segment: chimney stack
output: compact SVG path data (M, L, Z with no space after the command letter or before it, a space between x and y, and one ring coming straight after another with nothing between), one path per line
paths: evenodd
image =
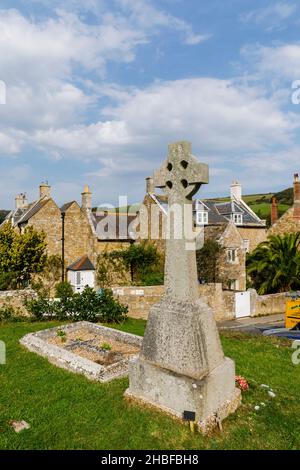
M295 173L294 176L294 219L299 220L300 220L300 183L298 173Z
M240 201L242 198L242 186L237 181L233 181L233 182L230 187L230 192L231 200L235 200Z
M47 181L43 182L42 182L39 187L39 191L40 199L46 197L50 198L51 196L51 187L48 183Z
M28 203L27 199L26 194L22 193L18 195L17 195L15 199L15 207L16 209L20 209L25 207L29 204Z
M86 185L82 194L82 209L86 209L91 210L92 208L92 194L90 191L89 186Z
M155 193L155 191L153 177L147 177L146 180L146 193L151 193L151 194Z
M273 197L272 199L271 214L271 225L273 225L278 219L278 202L276 198L277 197Z

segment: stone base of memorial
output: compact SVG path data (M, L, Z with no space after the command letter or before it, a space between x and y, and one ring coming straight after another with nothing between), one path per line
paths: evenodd
M200 299L195 302L179 302L164 297L161 302L151 309L146 332L140 355L132 360L129 365L130 377L130 385L124 396L153 406L182 419L185 411L195 412L196 422L201 432L206 433L235 411L241 402L241 391L235 387L235 365L231 359L224 357L212 310Z

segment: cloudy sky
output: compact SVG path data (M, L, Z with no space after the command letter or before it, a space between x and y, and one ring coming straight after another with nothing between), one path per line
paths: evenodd
M292 104L292 83L300 78L300 1L234 0L10 0L0 0L0 80L6 84L6 104L0 104L0 208L11 208L16 192L27 192L30 199L36 198L38 184L46 178L53 187L53 194L59 203L79 198L84 185L89 184L94 192L94 205L106 202L116 203L119 195L127 195L130 202L140 202L144 191L144 179L165 159L168 143L183 139L192 141L194 154L210 165L210 184L200 190L203 197L227 194L232 179L237 178L242 184L244 193L282 189L290 185L293 173L300 170L300 105Z

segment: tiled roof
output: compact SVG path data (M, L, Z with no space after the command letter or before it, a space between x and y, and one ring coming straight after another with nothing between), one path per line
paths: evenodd
M87 255L84 255L84 256L80 258L73 263L69 266L68 266L67 270L72 271L87 271L95 270L95 268L94 266Z

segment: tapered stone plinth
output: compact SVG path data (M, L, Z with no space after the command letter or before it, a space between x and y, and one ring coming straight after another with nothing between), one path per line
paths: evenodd
M126 392L126 396L149 404L177 417L182 419L184 410L196 412L196 423L202 432L207 432L231 413L235 411L241 400L240 390L235 388L235 366L232 360L224 357L221 346L212 310L200 300L193 303L175 302L164 298L160 303L153 306L151 310L140 356L129 364L130 386Z

